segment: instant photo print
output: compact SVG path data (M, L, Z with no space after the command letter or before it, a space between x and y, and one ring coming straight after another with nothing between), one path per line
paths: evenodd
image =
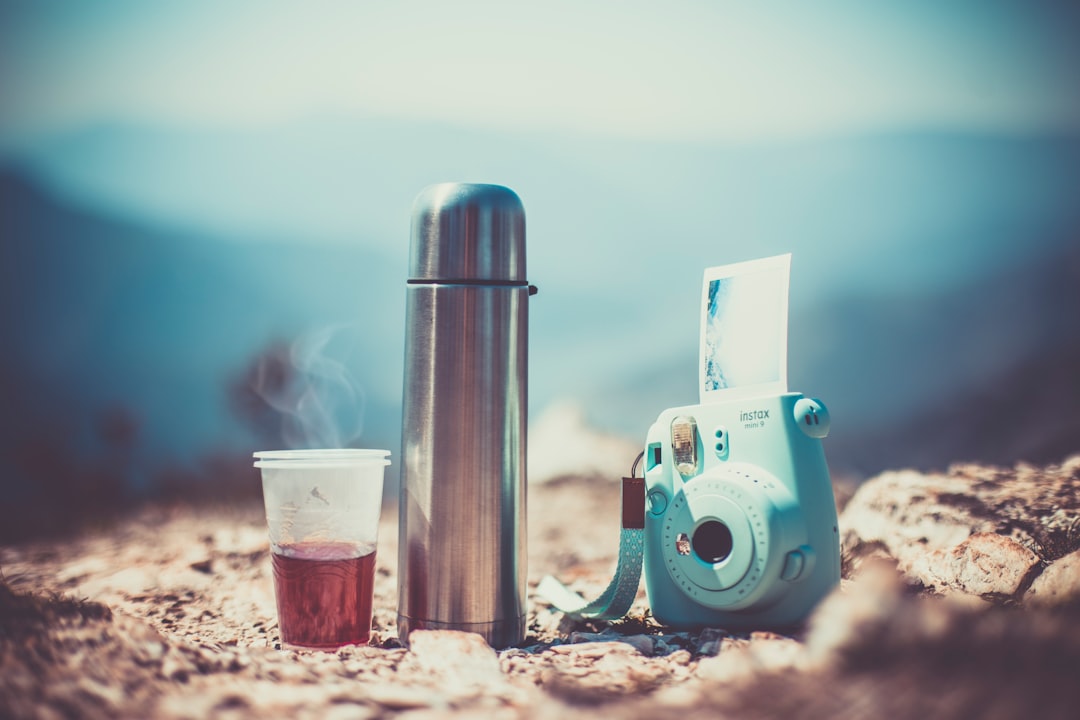
M707 403L755 395L776 394L787 392L787 337L790 266L790 254L706 269L704 278L700 338L700 402Z

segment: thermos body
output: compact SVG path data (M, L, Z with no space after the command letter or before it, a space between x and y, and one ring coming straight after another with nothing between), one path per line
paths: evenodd
M399 564L398 627L403 642L414 629L454 629L480 633L494 648L521 643L525 635L526 558L526 473L527 357L529 287L524 274L524 211L515 193L501 186L449 184L426 188L414 204L404 366L401 491L399 509Z

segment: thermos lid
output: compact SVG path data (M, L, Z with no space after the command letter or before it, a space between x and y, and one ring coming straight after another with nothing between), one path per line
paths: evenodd
M409 274L410 281L446 283L457 281L520 285L527 284L525 260L525 218L523 204L513 191L500 185L463 183L441 183L424 188L413 203Z

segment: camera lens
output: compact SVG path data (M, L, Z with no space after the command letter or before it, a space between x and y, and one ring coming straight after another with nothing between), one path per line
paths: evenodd
M720 563L728 557L733 547L733 540L731 531L723 522L711 520L701 524L695 531L692 540L692 546L695 553L704 562L712 564Z

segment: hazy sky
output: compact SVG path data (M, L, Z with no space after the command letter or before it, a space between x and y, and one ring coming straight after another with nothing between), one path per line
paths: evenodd
M0 0L0 138L8 142L95 123L246 127L323 114L415 118L473 126L668 139L717 140L760 139L913 127L957 128L1013 132L1080 130L1080 22L1067 4L1039 2L614 2L549 0L531 4L467 0L459 2L29 2Z

